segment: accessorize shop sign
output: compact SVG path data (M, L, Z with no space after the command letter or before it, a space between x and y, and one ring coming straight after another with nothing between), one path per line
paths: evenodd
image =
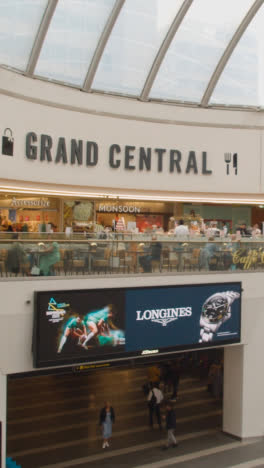
M11 201L10 205L15 208L49 208L51 204L49 200L41 198L42 199L18 199L15 197L13 197Z
M119 359L126 359L155 354L162 354L181 350L228 344L240 342L241 298L241 282L153 287L58 291L42 291L36 293L34 340L34 361L36 367L71 364L75 363L105 361L110 362Z
M109 145L107 162L108 166L113 169L123 169L129 171L151 171L160 172L194 174L211 175L213 171L209 166L209 159L206 151L197 151L191 150L186 152L175 148L170 149L157 147L154 148L148 147L128 145L122 145L116 143ZM94 167L99 164L100 156L100 148L98 142L72 139L67 140L65 137L59 137L55 145L52 136L44 134L39 135L32 131L26 134L25 154L27 159L34 161L38 160L51 163L75 166Z

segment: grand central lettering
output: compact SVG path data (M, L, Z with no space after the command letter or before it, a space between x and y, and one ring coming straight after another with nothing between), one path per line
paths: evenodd
M178 174L211 175L212 171L208 166L208 160L206 151L197 152L193 150L184 152L177 149L156 148L128 145L122 146L116 143L111 145L108 150L108 160L106 161L111 169L116 170L137 171L156 172L160 173L165 172ZM44 163L67 164L79 166L94 167L98 165L99 159L99 147L96 142L71 139L68 143L64 137L59 137L55 144L51 135L43 134L39 136L34 132L29 132L26 136L26 143L25 154L28 159L32 161L38 160Z
M86 141L86 145L82 140L71 139L70 146L70 151L67 151L66 141L64 137L60 137L55 148L54 149L52 137L48 135L42 134L40 138L39 148L37 144L38 138L35 132L29 132L26 136L26 157L31 160L35 160L39 157L39 161L43 161L67 164L69 163L72 165L76 164L83 165L84 161L83 155L85 146L85 156L86 154L85 162L86 166L96 166L98 162L98 147L97 143L90 141Z

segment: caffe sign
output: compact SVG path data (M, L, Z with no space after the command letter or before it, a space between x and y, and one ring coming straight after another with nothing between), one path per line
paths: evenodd
M245 252L246 251L242 248L235 251L232 256L233 258L233 264L236 265L241 265L241 269L248 270L253 267L253 268L257 266L258 265L263 265L264 263L264 252L262 248L258 249L249 249L249 250Z

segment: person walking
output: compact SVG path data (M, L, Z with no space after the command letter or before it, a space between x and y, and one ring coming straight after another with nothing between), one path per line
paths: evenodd
M163 394L159 388L157 383L155 383L150 390L147 398L149 411L149 424L152 429L153 427L153 416L154 412L156 414L157 422L159 426L159 429L162 430L161 418L160 411L160 405L163 399Z
M166 445L161 449L165 450L169 448L169 447L173 447L174 448L178 446L178 443L175 436L174 432L176 428L176 415L172 405L169 401L166 405L166 415L163 416L164 419L166 419L167 437L167 441Z
M109 447L109 439L111 438L112 434L112 425L115 421L115 413L113 408L108 401L106 401L104 407L100 410L99 424L102 430L103 443L102 448L104 449Z

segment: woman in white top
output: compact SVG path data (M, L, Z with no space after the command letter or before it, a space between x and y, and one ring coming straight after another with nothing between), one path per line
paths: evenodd
M154 384L151 390L150 390L147 398L149 410L149 423L150 427L153 427L153 414L155 411L157 419L157 420L160 430L162 430L161 420L160 409L160 405L163 399L163 394L159 388L158 389L158 384Z
M177 225L174 231L175 236L178 238L185 238L189 236L189 230L188 226L184 225L184 223L182 219L180 220L179 221L179 225Z

